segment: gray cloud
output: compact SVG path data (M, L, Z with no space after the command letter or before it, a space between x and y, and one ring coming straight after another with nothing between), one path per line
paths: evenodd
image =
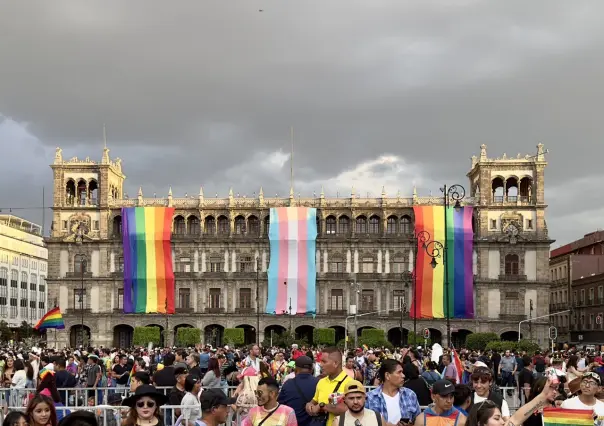
M274 0L252 2L184 1L175 4L156 1L37 2L24 0L5 4L0 19L0 113L15 120L0 125L3 178L0 193L3 205L36 204L34 194L43 184L50 188L52 149L59 144L67 156L100 158L102 126L106 122L112 155L123 158L131 195L142 185L146 194L174 192L196 194L200 185L223 196L230 187L249 196L262 185L267 193L287 193L288 165L261 162L280 150L286 156L289 150L289 126L296 127L296 188L309 194L325 184L327 193L348 192L354 174L371 164L364 191L379 194L383 183L389 193L410 193L414 180L423 193L439 190L437 182L464 183L470 156L477 153L480 143L488 143L491 156L533 152L538 141L551 149L550 164L546 174L550 232L564 242L598 224L585 220L573 227L563 226L577 208L597 212L603 201L582 180L597 173L603 153L601 115L604 33L600 21L604 8L602 2L526 1L330 1L285 2ZM377 161L385 155L397 158L391 165Z

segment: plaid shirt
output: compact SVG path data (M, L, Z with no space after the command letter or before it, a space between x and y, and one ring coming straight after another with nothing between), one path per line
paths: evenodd
M399 390L399 405L401 413L401 418L415 419L421 412L418 400L416 395L412 390L402 387ZM365 407L374 411L382 415L387 422L388 420L388 412L386 403L382 391L382 386L380 386L368 393L366 398Z

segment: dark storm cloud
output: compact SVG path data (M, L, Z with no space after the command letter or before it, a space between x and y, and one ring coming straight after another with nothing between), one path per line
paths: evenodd
M601 114L604 33L600 21L604 8L601 1L385 1L183 1L175 3L154 1L40 2L24 1L5 3L0 19L0 113L15 120L3 125L0 140L4 152L0 165L13 174L0 186L0 197L14 205L32 201L29 191L15 192L13 185L49 185L54 146L61 145L66 156L101 158L103 123L107 123L111 155L123 158L131 196L142 186L146 195L165 194L171 185L175 193L198 194L200 184L223 197L232 185L235 191L250 196L262 185L267 193L285 195L288 189L289 126L296 127L295 162L297 190L317 193L323 183L331 195L348 191L353 184L366 193L380 194L382 183L389 194L409 194L414 183L424 192L438 191L438 182L464 183L470 157L486 142L491 156L534 152L536 143L543 142L551 151L547 180L550 231L557 239L570 239L582 231L553 225L569 215L568 206L585 205L586 210L600 208L602 200L582 190L561 191L575 180L598 172L603 152ZM353 182L362 169L371 177L365 182ZM27 132L16 129L27 123Z

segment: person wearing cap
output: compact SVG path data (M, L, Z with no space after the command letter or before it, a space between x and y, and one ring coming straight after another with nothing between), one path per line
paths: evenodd
M388 424L380 413L366 407L366 395L365 386L360 382L356 380L349 380L346 384L343 391L344 397L344 403L348 410L334 418L332 422L327 426L354 426L358 425L367 426L380 426Z
M306 411L306 404L311 401L316 391L318 380L313 374L313 360L309 357L304 355L297 358L295 362L295 376L291 379L285 382L282 386L278 398L278 402L294 409L298 422L299 426L305 426L310 424L312 419Z
M188 373L187 369L182 367L174 369L176 384L170 391L169 396L169 404L172 405L177 406L181 405L181 403L186 393L185 388L185 381L187 377ZM182 410L178 409L174 409L176 417L180 416Z
M587 372L582 375L580 386L580 394L572 398L565 400L562 404L562 408L567 409L589 410L593 410L596 416L604 420L604 403L596 398L596 394L601 391L602 381L602 377L600 374L593 372Z
M453 406L455 390L455 385L448 380L441 379L434 383L432 389L432 397L434 404L429 406L423 413L416 418L414 425L417 426L464 426L466 423L466 417L457 409Z
M278 403L279 385L275 379L270 378L264 378L259 381L256 393L258 401L258 405L250 409L249 413L242 421L241 426L298 426L295 412L291 407Z
M234 403L234 399L229 399L221 389L208 389L201 393L200 402L200 406L202 414L200 419L202 420L197 423L202 426L217 426L226 423L229 412L228 407Z

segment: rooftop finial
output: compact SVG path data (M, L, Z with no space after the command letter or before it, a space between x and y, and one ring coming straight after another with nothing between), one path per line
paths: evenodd
M203 187L204 186L200 186L199 196L202 197L204 196Z
M140 188L139 186L138 195L139 197L143 195L142 189L142 185Z
M168 196L171 197L172 197L173 193L172 194L172 189L170 186Z
M321 187L320 197L323 198L325 197L324 188L323 184Z
M480 148L481 148L480 156L480 160L482 161L486 161L487 159L487 146L486 144L482 144Z
M109 164L110 162L109 154L109 150L107 147L106 128L105 124L103 124L103 140L104 146L101 164Z
M384 185L382 188L381 196L382 198L386 198L386 194L385 187Z

